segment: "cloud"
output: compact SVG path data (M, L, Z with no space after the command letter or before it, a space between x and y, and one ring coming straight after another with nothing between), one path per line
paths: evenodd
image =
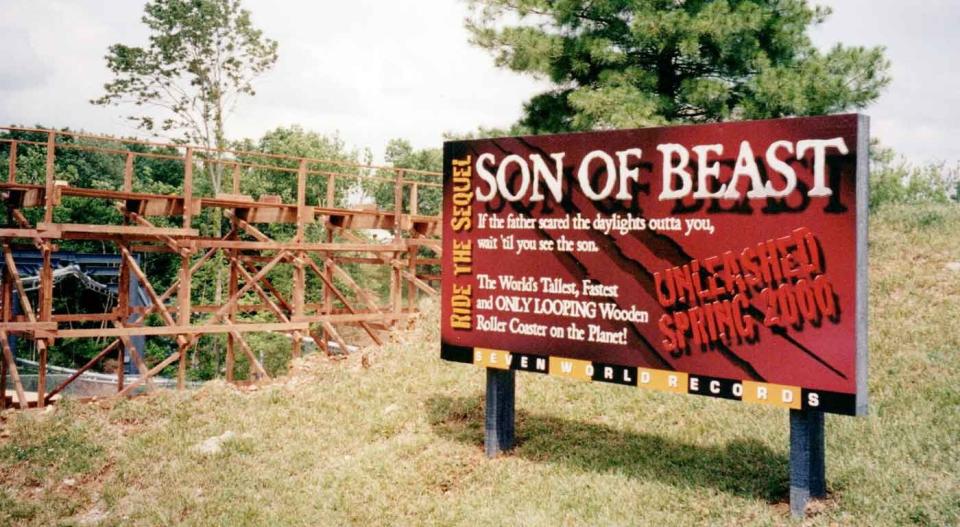
M257 81L257 97L242 100L228 124L231 137L258 137L275 126L297 124L327 134L338 130L353 147L370 147L379 156L389 138L405 137L418 147L438 147L445 132L508 125L520 117L523 102L546 87L545 83L496 68L489 53L471 46L462 20L468 13L467 2L452 0L317 2L305 1L244 0L257 26L280 43L277 67ZM128 109L93 107L87 101L98 96L109 76L102 57L112 43L143 44L147 33L141 22L143 1L105 2L101 0L46 0L42 2L5 2L0 30L0 122L68 126L97 132L129 135L137 132L122 118ZM877 103L864 111L872 117L874 135L913 159L960 160L960 145L953 140L960 132L960 90L960 72L952 63L960 42L960 3L944 0L905 3L898 0L820 0L834 7L833 17L812 32L815 43L825 47L838 42L851 45L887 45L894 81Z
M960 46L960 35L956 30L960 22L960 4L947 0L929 0L922 2L903 2L895 0L833 0L826 2L833 10L832 16L813 32L814 42L824 47L840 42L846 45L885 46L887 56L891 61L892 83L875 104L863 111L871 116L872 135L914 161L960 161L960 145L954 139L960 131L960 93L956 88L960 83L960 73L955 66L956 49Z
M0 55L0 71L4 72L0 77L0 92L7 92L18 91L38 87L43 84L50 75L51 69L39 57L31 43L29 34L26 30L14 27L0 26L0 35L3 35L3 51Z

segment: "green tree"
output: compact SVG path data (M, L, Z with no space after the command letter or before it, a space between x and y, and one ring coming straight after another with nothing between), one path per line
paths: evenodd
M396 138L389 141L385 150L385 161L393 167L416 170L441 172L442 168L442 152L440 148L415 149L408 140ZM418 185L417 193L418 213L426 215L434 215L439 214L442 197L441 189L431 186L441 182L440 178L410 172L404 174L404 180L424 182L428 185ZM394 206L394 183L380 182L370 189L379 207L386 210L392 210ZM403 194L404 210L409 212L411 189L411 185L405 185ZM379 177L392 180L395 176L395 172L381 169Z
M144 108L153 108L163 115L158 124L155 111L127 116L141 128L150 131L179 132L185 140L208 147L223 148L227 146L226 119L240 97L254 95L253 79L273 66L277 58L277 42L267 38L253 25L249 11L242 8L240 0L153 0L147 3L142 21L151 32L146 47L113 44L105 58L114 79L104 85L105 95L90 102L100 105L133 105L139 113ZM222 170L209 170L213 192L221 192Z
M253 80L273 66L277 58L277 43L263 35L252 23L250 12L242 8L240 0L151 0L146 4L142 21L151 32L146 47L115 44L110 47L105 58L114 78L104 86L104 95L90 102L100 105L135 105L138 113L128 116L138 127L150 131L179 132L186 141L221 150L227 146L226 119L240 97L254 95ZM199 180L196 190L200 193L222 193L224 172L222 163L205 164L208 186ZM203 215L202 220L218 238L222 231L222 212L218 209ZM223 259L218 255L213 264L216 272L214 293L218 302L222 299ZM219 152L197 156L220 158ZM158 127L157 112L162 116Z
M244 140L233 145L239 150L257 153L276 154L294 157L304 157L327 162L314 161L309 164L310 170L324 173L309 175L307 189L307 202L314 205L326 205L327 173L343 174L343 177L335 177L336 199L335 206L344 206L343 201L351 188L359 186L360 180L358 170L344 165L369 163L371 155L368 151L351 150L337 134L327 135L303 129L299 124L288 127L278 127L265 133L259 140ZM241 192L257 196L264 194L280 195L284 202L296 202L296 174L269 169L259 169L245 171L241 183ZM240 159L263 166L282 167L290 171L296 171L298 161L289 159L273 159L254 156L249 159Z
M831 113L865 106L876 99L889 80L888 63L881 48L835 46L827 52L817 51L806 32L810 26L821 23L831 11L800 0L472 0L475 16L466 22L474 43L494 53L497 65L551 81L555 87L528 100L521 123L532 133L647 126L679 122L699 122Z

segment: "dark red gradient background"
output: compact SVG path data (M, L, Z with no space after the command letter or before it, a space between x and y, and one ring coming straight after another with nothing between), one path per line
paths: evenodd
M858 115L837 116L455 142L445 144L445 189L449 189L452 159L492 152L499 162L511 152L525 157L538 152L552 165L547 154L565 151L565 190L568 196L558 205L545 189L546 201L536 204L507 202L498 197L487 203L474 202L474 226L469 238L513 233L522 238L557 238L558 231L494 231L477 228L476 216L480 213L520 213L535 217L558 217L579 212L591 219L599 209L607 214L632 212L646 217L711 218L716 234L702 233L636 231L627 235L571 230L564 233L569 240L589 239L600 245L600 253L525 253L518 256L504 251L473 250L473 278L458 277L457 284L474 283L473 301L490 295L476 288L476 274L561 277L578 283L586 278L621 286L617 304L649 311L650 323L631 325L628 347L474 331L454 331L449 324L452 266L447 264L452 251L451 204L449 191L444 196L442 340L447 344L568 357L603 363L676 370L720 378L755 380L846 393L856 393L857 173L858 149ZM834 286L840 312L837 323L825 319L818 328L809 324L777 334L759 323L760 338L753 343L692 350L690 354L675 359L663 349L657 322L664 312L655 296L653 273L732 250L737 254L744 248L772 238L786 236L799 227L808 227L819 240L825 263L825 275ZM657 201L661 188L661 154L656 148L659 143L680 143L689 149L698 144L723 144L721 181L728 180L742 141L750 141L765 179L763 159L767 145L778 140L826 139L843 137L850 151L846 156L828 149L827 182L835 194L829 198L806 198L812 183L813 154L791 163L798 173L798 189L785 200L791 211L770 200L743 200L739 203L717 200ZM629 148L642 148L639 184L633 185L634 202L609 200L596 204L580 193L575 174L581 158L591 150L601 149L610 154ZM524 321L566 326L572 320L504 313L501 320L517 316ZM754 293L752 315L762 323L764 309ZM623 322L598 322L611 332L623 328ZM690 169L696 182L696 159L691 149ZM739 190L745 195L750 181L742 177ZM473 170L474 188L486 185ZM589 321L577 320L583 329ZM778 188L783 181L775 175Z

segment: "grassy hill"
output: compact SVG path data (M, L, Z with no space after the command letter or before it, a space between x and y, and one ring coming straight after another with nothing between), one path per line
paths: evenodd
M788 517L787 412L774 409L698 397L669 395L611 386L584 384L518 373L518 449L492 462L482 457L483 371L438 360L437 311L431 306L419 324L382 349L341 362L312 358L296 363L288 378L250 392L216 382L191 393L163 392L135 399L84 405L65 403L48 412L6 412L0 429L0 524L49 525L399 525L422 524L497 525L762 525L799 524ZM958 525L960 516L960 272L945 265L960 260L960 211L956 206L886 207L871 220L870 376L871 414L868 418L827 417L828 500L812 507L804 525Z

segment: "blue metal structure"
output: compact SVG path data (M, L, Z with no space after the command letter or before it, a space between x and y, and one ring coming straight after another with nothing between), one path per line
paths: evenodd
M51 259L55 280L70 275L75 276L84 287L106 296L116 297L122 260L121 256L116 254L81 253L65 251L52 252ZM32 289L31 284L39 284L39 273L43 263L42 252L35 250L13 250L13 256L17 271L28 290ZM130 307L151 306L151 301L135 275L131 275L129 289ZM145 336L134 336L130 337L141 356L144 354ZM136 369L129 356L124 354L124 373L135 373ZM12 307L14 315L22 313L18 295L13 295ZM16 337L10 335L11 349L16 349ZM129 322L136 322L137 314L131 314ZM141 262L139 256L135 256L137 263Z

